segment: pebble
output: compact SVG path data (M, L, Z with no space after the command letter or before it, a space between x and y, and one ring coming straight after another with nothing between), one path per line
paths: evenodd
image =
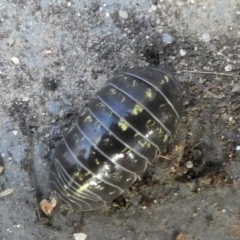
M240 151L240 145L239 145L237 146L236 147L236 151Z
M152 5L151 7L152 11L156 11L157 10L157 6L156 5Z
M4 167L0 165L0 175L3 173L4 169Z
M127 11L124 11L120 10L119 12L119 16L123 19L127 19L128 18L128 14Z
M202 35L202 40L207 43L210 42L211 38L209 33L205 33L203 34Z
M156 23L157 25L161 23L160 19L158 18L156 21Z
M166 33L163 33L162 35L162 39L165 45L166 44L171 44L173 41L173 37L170 35Z
M189 161L186 163L186 167L190 169L194 166L193 165L192 161Z
M75 233L74 236L75 240L85 240L87 237L87 235L83 233Z
M180 50L180 54L181 56L185 56L187 52L185 50L181 49Z
M20 64L20 62L18 58L17 57L13 57L12 56L11 61L16 65Z
M23 96L22 99L22 101L29 101L29 97L25 96Z
M8 42L9 46L13 46L13 45L15 42L15 40L11 38L8 40Z
M228 72L232 71L232 65L228 64L229 65L225 66L225 71Z
M13 131L13 134L16 136L18 132L19 131Z
M240 83L233 85L232 92L240 92Z
M181 8L182 7L186 4L186 3L182 1L178 1L176 4L177 6Z

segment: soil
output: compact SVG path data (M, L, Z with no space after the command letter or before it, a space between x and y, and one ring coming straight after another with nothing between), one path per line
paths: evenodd
M0 240L74 239L74 233L84 232L89 240L110 239L126 240L143 239L179 240L240 239L239 209L240 133L240 5L238 0L201 1L197 0L152 0L122 0L90 1L32 0L28 1L16 0L1 0L0 7L0 130L1 137L0 153ZM38 215L36 204L39 200L51 196L48 181L48 166L58 141L74 121L74 116L82 111L95 92L102 87L107 80L123 69L133 66L157 65L159 61L154 33L162 44L171 41L165 49L165 59L171 70L181 82L184 101L184 116L175 141L170 147L168 154L155 161L154 165L148 168L142 180L137 182L119 198L104 209L87 213L77 213L58 206L50 219ZM1 196L1 192L11 188L15 189L12 194ZM201 83L213 94L209 94L196 84L195 80ZM148 25L146 19L151 23L152 29Z

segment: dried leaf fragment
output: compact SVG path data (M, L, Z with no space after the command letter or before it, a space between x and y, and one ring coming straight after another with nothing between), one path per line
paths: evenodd
M0 193L0 198L3 197L4 197L13 193L14 189L12 188L10 188L5 190L1 192Z
M52 211L55 207L57 204L57 202L55 198L51 199L50 201L46 199L43 199L40 203L40 207L43 212L48 216L50 216L52 212Z

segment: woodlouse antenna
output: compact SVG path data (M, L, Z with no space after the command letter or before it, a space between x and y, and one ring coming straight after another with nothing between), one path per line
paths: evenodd
M164 59L165 57L164 50L162 46L160 44L156 35L156 32L153 31L153 27L152 27L150 22L149 19L146 19L145 21L149 29L151 29L152 33L153 34L151 34L153 38L155 43L157 46L159 53L159 66L162 67L168 67ZM190 80L196 84L194 85L196 85L205 92L209 95L215 98L221 99L222 97L219 95L217 95L207 90L209 89L207 88L196 79L192 79Z

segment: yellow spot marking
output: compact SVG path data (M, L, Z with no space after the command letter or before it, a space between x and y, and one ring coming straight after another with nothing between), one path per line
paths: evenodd
M87 116L84 120L84 122L88 122L86 121L91 122L92 122L92 120L91 116Z
M129 151L128 150L128 148L124 148L122 151L122 153Z
M120 127L122 131L126 131L128 128L128 126L126 122L122 119L121 118L119 122L118 123L119 128Z
M152 97L153 93L152 95L152 89L148 88L146 92L146 94L147 98L152 99L153 95Z
M138 136L138 133L135 133L134 138Z
M143 108L137 104L136 104L132 112L132 115L136 115L135 116L142 112L143 110Z
M134 159L133 158L132 163L136 164L134 163L137 163L137 159Z
M160 129L159 127L158 132L159 136L161 137L163 132L161 127Z
M136 84L136 80L134 80L133 82L133 86L134 88Z
M129 148L128 151L125 153L127 154L131 153L131 150Z
M152 120L151 119L147 121L147 124L150 124Z
M116 94L116 89L111 88L109 91L110 94L112 95Z
M98 102L97 107L104 108L105 108L105 105L103 103L99 103Z
M149 127L151 126L152 128L156 123L154 120L153 123L151 119L147 121L146 126Z
M151 144L148 142L146 142L146 148L151 148Z
M166 81L167 84L169 81L169 80L168 76L165 75L164 77Z
M100 163L98 159L95 159L96 166L97 165L101 164Z
M142 143L140 140L139 143L140 144L142 148L150 148L151 146L151 144L147 141L146 140Z
M89 183L86 183L84 184L78 188L76 192L79 193L80 193L85 190L89 187Z
M79 172L75 172L74 175L75 177L79 177Z
M125 100L125 97L123 97L121 101L122 102L126 101Z
M168 134L165 134L164 137L163 142L165 143L168 139L169 138Z
M65 184L63 185L64 189L68 189L68 188Z

